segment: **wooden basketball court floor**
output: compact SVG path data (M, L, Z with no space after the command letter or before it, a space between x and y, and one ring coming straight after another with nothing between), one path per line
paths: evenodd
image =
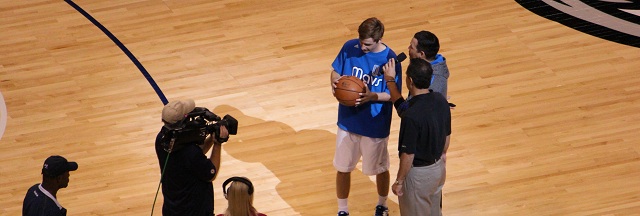
M449 83L450 101L459 105L452 113L453 134L448 156L443 208L444 215L640 215L640 100L640 49L594 37L538 16L510 0L448 1L246 1L164 0L91 1L77 0L78 4L105 26L138 58L169 100L188 98L220 115L231 114L240 120L239 133L223 146L222 167L215 182L215 213L221 213L226 207L220 184L230 176L247 176L256 184L255 207L268 215L334 215L336 211L335 176L332 160L335 142L337 104L329 88L330 65L344 41L357 37L357 27L362 20L374 16L383 20L386 30L383 41L397 52L405 52L413 33L427 29L438 35L451 72ZM0 92L2 96L2 136L0 142L0 215L20 215L25 192L32 185L41 181L40 169L46 156L59 154L79 163L79 170L72 172L69 187L58 191L59 202L73 215L149 215L161 174L152 144L160 126L161 100L142 74L125 54L95 26L65 2L49 0L17 1L3 0L0 9ZM349 204L352 215L371 215L376 202L375 181L363 175L358 167L353 174ZM392 181L398 169L397 139L400 118L394 117L389 145ZM388 202L392 215L399 215L397 197L391 194ZM161 193L153 214L161 215Z

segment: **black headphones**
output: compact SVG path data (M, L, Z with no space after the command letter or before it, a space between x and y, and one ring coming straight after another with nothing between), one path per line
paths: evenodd
M223 185L222 185L225 198L227 198L227 185L232 182L234 181L241 182L247 185L248 187L248 194L251 195L253 194L254 190L253 186L251 182L251 181L244 177L240 177L234 176L236 177L232 177L224 181Z

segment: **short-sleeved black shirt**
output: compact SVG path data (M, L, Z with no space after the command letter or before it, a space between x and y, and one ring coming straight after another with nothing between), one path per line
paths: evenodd
M163 216L171 216L175 215L184 216L208 216L213 215L213 185L209 180L215 176L216 169L213 164L203 153L201 148L195 144L188 144L181 149L171 152L162 179L162 190L164 198L163 211ZM164 167L168 152L165 152L161 144L163 133L162 131L157 135L155 147L160 166L161 172Z
M436 92L430 91L430 93L418 95L409 100L409 107L404 113L401 119L398 150L401 153L414 154L413 165L424 164L439 159L444 149L447 136L451 134L451 115L450 108L447 101L442 94Z
M60 206L55 197L48 197L52 194L47 194L48 192L43 188L39 187L41 184L36 184L29 188L25 196L23 203L22 216L67 216L67 211L64 207Z

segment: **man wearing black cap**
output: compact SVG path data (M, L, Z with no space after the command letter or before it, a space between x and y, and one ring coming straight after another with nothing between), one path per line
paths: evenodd
M57 191L61 188L67 188L69 181L70 171L74 171L78 169L78 164L75 162L69 162L64 157L55 155L57 156L51 156L45 160L42 170L43 179L41 184L35 184L28 190L23 202L23 216L66 216L67 211L57 200Z

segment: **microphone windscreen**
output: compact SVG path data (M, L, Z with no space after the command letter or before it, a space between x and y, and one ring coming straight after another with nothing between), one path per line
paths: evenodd
M396 63L398 63L404 61L407 57L405 53L403 52L399 54L396 59Z

